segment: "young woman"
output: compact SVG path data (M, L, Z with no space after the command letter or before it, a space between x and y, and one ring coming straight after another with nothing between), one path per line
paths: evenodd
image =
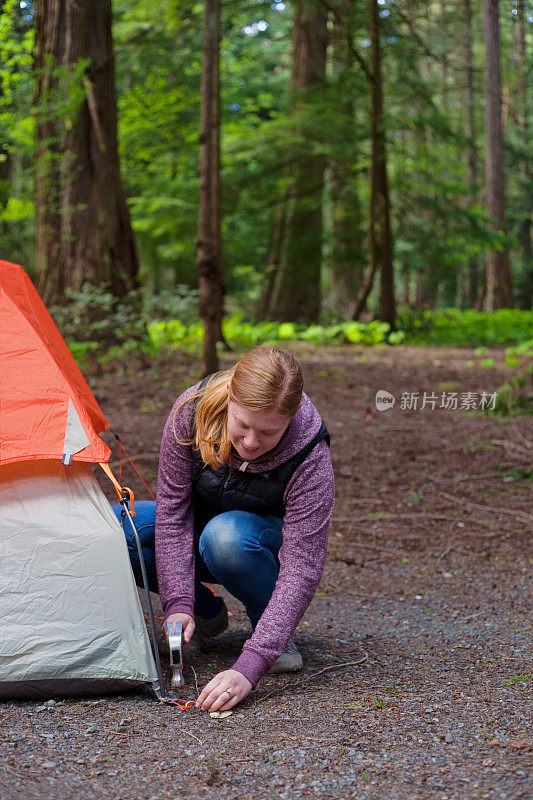
M203 637L216 635L227 627L227 612L222 600L214 596L200 581L221 584L244 604L254 632L231 668L217 674L200 693L195 706L208 711L227 710L242 700L268 671L292 671L302 667L302 658L291 638L313 596L323 571L330 518L334 502L334 483L327 431L315 407L303 392L303 376L295 357L275 347L258 347L246 354L235 366L187 389L177 400L166 423L162 438L157 489L157 503L136 503L137 523L145 554L152 589L160 593L166 621L182 621L186 643L196 630ZM135 545L126 531L135 574L140 578ZM154 513L157 578L154 569Z

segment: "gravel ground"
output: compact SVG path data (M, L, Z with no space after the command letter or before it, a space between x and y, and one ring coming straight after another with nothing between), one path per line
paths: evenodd
M0 704L0 800L141 799L350 798L467 800L472 797L517 800L533 796L530 767L533 747L530 703L532 682L529 587L532 495L530 478L533 426L531 417L501 420L463 411L400 409L401 392L491 392L512 374L500 349L489 352L497 366L483 370L473 350L397 348L367 351L344 348L297 349L306 373L306 388L329 424L337 482L337 501L331 529L329 556L321 585L295 636L304 656L304 671L293 675L266 677L230 717L218 721L196 710L186 712L156 703L147 689L123 696ZM161 428L176 393L195 379L199 365L176 356L148 365L134 365L117 375L116 365L102 374L89 370L88 378L104 411L153 483ZM194 666L199 687L236 658L250 631L240 603L225 595L232 614L228 631L208 644L187 668L183 698L196 697ZM377 414L373 395L382 388L398 397L393 410ZM165 664L169 655L159 642Z

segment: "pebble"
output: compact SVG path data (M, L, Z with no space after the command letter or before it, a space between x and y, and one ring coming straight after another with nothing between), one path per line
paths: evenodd
M125 727L130 725L132 721L131 719L127 718L126 718L119 721L119 727Z
M50 768L54 768L57 766L57 762L53 761L45 761L44 763L43 761L42 767L47 769Z
M445 741L448 743L452 743L454 740L454 738L451 732L447 732L445 735Z
M47 707L52 707L56 705L57 704L55 700L51 699L47 701L43 704Z
M95 733L98 731L98 727L94 725L86 729L86 733L90 734Z

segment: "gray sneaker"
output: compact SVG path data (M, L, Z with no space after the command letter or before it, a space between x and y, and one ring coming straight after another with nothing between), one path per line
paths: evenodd
M290 639L285 649L274 663L270 670L270 673L282 673L298 671L303 668L303 660L300 652L292 639Z

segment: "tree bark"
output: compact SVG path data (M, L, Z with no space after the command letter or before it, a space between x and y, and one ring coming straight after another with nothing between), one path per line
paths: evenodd
M206 375L218 370L218 357L216 345L221 338L221 329L223 297L221 254L220 192L220 89L219 82L220 12L220 0L204 0L204 26L201 101L200 172L200 185L198 231L198 253L197 264L199 287L199 309L204 327L204 371Z
M389 323L391 330L395 330L395 319L396 315L393 270L392 240L390 222L390 211L387 168L386 143L384 121L379 14L379 6L376 0L367 0L367 7L370 44L371 136L369 235L370 264L367 281L357 299L354 311L354 319L358 317L370 290L374 274L380 269L379 319Z
M466 75L466 134L469 140L467 157L468 173L468 179L470 190L469 203L473 204L477 201L479 193L479 179L478 156L476 141L474 73L473 48L472 15L471 0L463 0L464 38L464 44ZM479 279L479 259L475 256L470 256L467 267L467 274L461 282L462 303L470 307L474 305L478 293Z
M347 155L330 159L330 182L332 238L331 249L331 286L328 299L329 305L347 319L351 316L353 298L364 280L365 242L362 207L359 196L355 169L357 158L356 137L353 130L356 125L354 95L350 86L344 86L345 90L340 96L338 112L342 137L346 142ZM353 71L353 57L346 41L346 30L351 22L349 18L350 4L345 0L340 0L334 20L331 57L333 74L339 81L350 77Z
M35 0L36 26L35 63L37 78L36 104L37 126L36 229L36 267L38 287L46 301L61 299L67 287L78 289L87 281L96 284L107 283L115 296L120 297L136 286L139 268L135 245L119 167L116 102L111 24L111 0Z
M269 310L271 306L277 269L279 268L282 244L285 236L286 220L286 202L284 199L276 208L269 246L268 250L261 294L256 307L256 316L260 321L269 315Z
M523 218L520 225L518 235L523 268L523 276L520 294L520 301L523 308L527 309L532 308L533 288L533 256L532 233L532 203L533 195L531 187L531 171L528 148L529 142L529 127L527 85L526 77L528 70L526 35L526 0L518 0L518 70L519 74L517 90L518 100L518 122L522 136L521 143L523 150L519 170L521 193L524 199Z
M484 16L485 60L485 135L486 143L485 194L487 211L492 232L506 234L505 185L503 145L501 87L499 16L499 0L483 0ZM507 248L500 249L490 248L486 254L484 276L484 307L487 312L499 307L510 307L512 303L511 281L509 256Z
M268 316L279 321L294 321L308 323L316 321L320 308L320 286L322 251L322 200L325 160L322 155L303 156L293 168L293 178L287 201L284 235L279 262L274 279L268 312ZM303 93L308 101L325 86L327 39L327 12L320 0L299 0L296 6L292 34L293 47L291 88L295 96L296 108Z

